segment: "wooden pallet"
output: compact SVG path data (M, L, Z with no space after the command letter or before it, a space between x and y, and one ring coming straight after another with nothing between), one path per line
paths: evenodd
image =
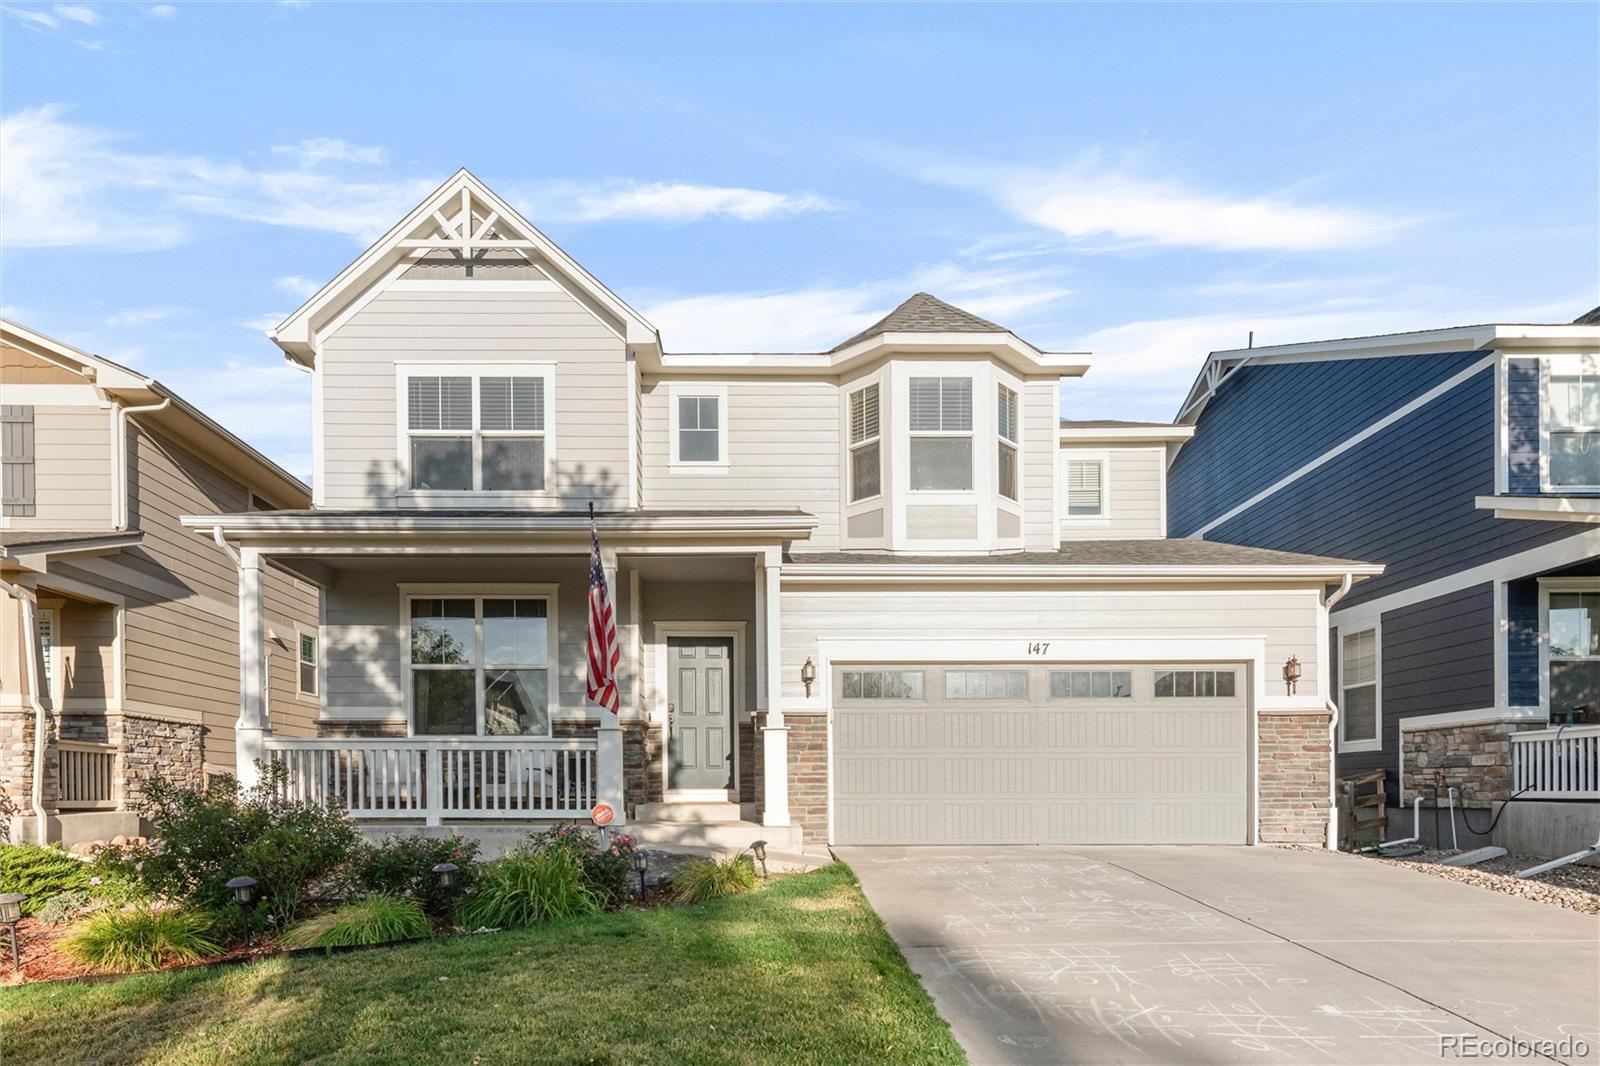
M1387 834L1387 802L1384 770L1375 770L1339 779L1337 786L1339 821L1338 847L1342 850L1353 850L1358 843L1382 841Z

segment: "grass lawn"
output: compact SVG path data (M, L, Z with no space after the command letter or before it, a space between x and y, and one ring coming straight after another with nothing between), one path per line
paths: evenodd
M7 1066L81 1063L538 1063L964 1062L962 1053L845 866L783 879L756 893L708 904L601 916L555 927L451 939L394 948L139 976L98 984L38 985L0 990L0 1055Z

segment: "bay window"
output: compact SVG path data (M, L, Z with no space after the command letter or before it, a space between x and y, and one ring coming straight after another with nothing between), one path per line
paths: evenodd
M972 381L971 377L912 377L910 381L909 430L910 489L916 491L969 491L973 490Z
M1376 628L1342 634L1339 664L1341 677L1340 728L1343 745L1375 745L1379 742L1378 661Z
M540 492L546 488L546 471L549 449L546 407L550 376L544 369L506 368L465 368L447 373L403 373L406 412L405 431L410 491L456 492Z
M1600 707L1600 588L1592 590L1551 590L1548 595L1548 656L1550 721L1564 723L1591 717L1584 710L1591 707Z
M1001 496L1015 501L1019 499L1017 460L1020 435L1018 428L1018 397L1016 392L1003 385L999 385L997 411L998 453L997 487Z
M875 383L856 390L849 395L850 503L880 496L882 492L880 430L880 400L879 385Z
M1547 364L1545 417L1546 479L1548 488L1600 488L1600 370L1591 356L1551 357Z
M409 601L410 669L413 732L418 735L550 735L551 600L544 597L413 596Z

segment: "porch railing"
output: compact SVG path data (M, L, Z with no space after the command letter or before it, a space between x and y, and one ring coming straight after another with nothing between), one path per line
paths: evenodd
M73 741L58 741L57 746L59 761L59 790L58 807L64 810L111 810L116 808L114 789L115 766L118 748L113 744Z
M422 819L433 825L447 818L484 819L558 819L586 817L600 796L595 738L534 740L519 738L434 738L350 739L273 737L265 741L268 760L286 771L284 786L288 798L339 805L356 819Z
M1582 725L1520 732L1511 735L1512 792L1522 792L1528 798L1561 799L1600 799L1600 725Z

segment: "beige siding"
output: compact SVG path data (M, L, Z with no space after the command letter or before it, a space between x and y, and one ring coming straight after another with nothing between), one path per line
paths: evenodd
M58 608L59 627L56 636L57 653L53 665L52 698L59 701L57 707L68 714L77 711L102 711L114 692L116 620L115 609L108 605L68 600Z
M555 425L558 498L548 506L582 507L588 500L626 500L628 460L627 405L628 378L623 343L615 333L564 291L472 291L470 282L461 282L461 291L390 291L379 294L322 344L319 369L323 394L323 504L330 508L427 506L400 494L397 436L399 414L395 392L396 363L544 362L556 365L554 396L548 411ZM471 495L432 500L433 506L464 506L474 502Z
M1265 660L1270 671L1295 654L1304 667L1299 692L1314 694L1323 656L1318 644L1318 591L1119 591L1112 589L876 590L847 587L812 587L789 585L782 592L783 690L787 704L804 696L799 674L806 657L818 657L818 640L1015 639L1020 650L1027 641L1151 636L1266 637Z
M1024 385L1022 418L1024 435L1021 476L1024 508L1023 529L1025 548L1029 550L1053 550L1059 539L1056 526L1055 497L1057 486L1056 448L1059 417L1056 399L1060 386L1059 379L1029 379Z
M1105 447L1076 446L1062 449L1063 462L1076 451L1110 455L1108 477L1110 512L1109 521L1072 520L1065 517L1065 483L1061 489L1063 496L1061 534L1063 540L1131 539L1158 538L1166 536L1160 502L1165 474L1165 444Z
M81 375L37 357L11 344L0 341L0 384L15 385L82 385L86 381Z
M650 507L800 508L816 516L819 525L808 546L815 549L835 549L839 541L840 458L839 391L832 381L789 381L757 379L715 382L727 390L728 469L720 472L674 472L670 466L670 427L669 386L665 380L645 381L640 411L645 497Z
M643 624L643 663L641 668L645 686L645 711L647 718L658 699L664 706L666 694L655 691L659 657L665 650L656 644L656 622L744 622L744 660L741 664L744 714L739 719L746 722L757 703L756 666L757 643L754 578L747 582L642 582L640 599Z
M35 483L35 516L10 516L9 527L16 530L57 530L90 531L110 529L112 519L111 409L86 404L69 406L34 405Z

